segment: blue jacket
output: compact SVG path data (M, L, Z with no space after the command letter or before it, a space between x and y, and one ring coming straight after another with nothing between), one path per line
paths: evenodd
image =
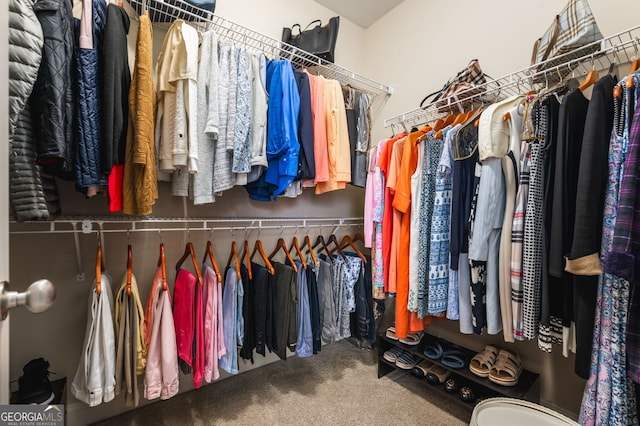
M92 0L93 6L93 48L79 48L76 56L77 78L77 93L78 97L77 112L78 121L77 126L76 161L75 171L76 185L80 190L91 186L107 184L107 176L101 172L101 136L100 125L101 119L99 86L100 88L99 51L102 46L102 35L106 19L106 2L102 0Z
M262 201L269 201L283 193L296 177L298 173L298 159L300 148L298 137L298 117L300 106L300 98L292 65L288 60L272 60L267 63L266 79L269 97L267 123L267 151L268 168L257 181L249 183L246 187L251 199Z

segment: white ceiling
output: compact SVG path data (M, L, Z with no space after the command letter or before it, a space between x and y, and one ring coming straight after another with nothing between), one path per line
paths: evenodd
M404 0L314 0L318 3L330 9L339 15L355 23L365 29L371 25L383 16L402 2Z

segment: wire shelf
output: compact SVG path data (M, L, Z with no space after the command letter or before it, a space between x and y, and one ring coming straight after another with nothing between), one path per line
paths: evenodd
M450 102L446 111L438 108L433 104L412 110L385 120L384 128L398 125L404 128L430 123L451 113L461 112L460 104L478 106L520 94L525 90L538 90L562 80L582 67L585 73L591 69L601 70L607 69L613 64L625 64L639 57L638 50L640 43L640 25L626 30L590 44L582 48L514 72L497 79L461 92L457 95L457 99Z
M167 25L178 19L186 21L204 31L213 29L219 37L225 38L255 50L263 52L269 57L276 58L289 59L296 68L307 68L311 73L320 74L328 78L333 79L376 97L380 95L387 97L392 94L392 87L382 84L362 75L329 62L281 41L257 32L214 14L209 11L194 6L182 0L126 0L138 15L148 10L151 21L155 24L167 23Z

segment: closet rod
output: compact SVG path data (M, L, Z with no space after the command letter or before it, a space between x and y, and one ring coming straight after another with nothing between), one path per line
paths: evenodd
M272 57L281 57L289 59L297 67L306 67L311 72L319 73L326 77L340 81L341 83L371 94L375 97L382 94L386 98L392 94L393 90L391 86L384 85L362 75L336 65L281 41L245 27L181 0L162 1L138 0L126 0L133 9L129 15L148 9L152 20L156 25L160 22L166 22L170 23L177 19L182 19L203 30L214 29L219 36L258 50Z
M620 65L630 62L634 59L639 57L640 35L640 25L592 43L586 46L597 50L587 54L580 55L574 51L508 74L502 77L459 93L457 102L451 102L449 110L440 113L435 105L429 105L423 108L417 108L385 120L384 127L389 127L395 124L406 127L417 126L431 122L451 112L458 112L458 103L463 104L478 106L520 94L528 89L541 88L548 84L567 79L570 74L574 74L582 66L585 75L592 68L600 70L606 69L613 63ZM537 71L540 67L545 65L548 69Z

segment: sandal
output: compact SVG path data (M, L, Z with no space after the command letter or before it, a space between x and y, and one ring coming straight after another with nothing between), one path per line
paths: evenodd
M498 349L491 345L487 345L483 350L475 355L471 360L469 366L469 370L474 374L480 377L488 377L495 362L498 355Z
M523 368L521 360L517 354L506 350L500 350L495 363L491 369L489 376L489 380L497 384L505 386L515 386L518 382L521 373Z
M402 349L393 347L385 352L384 351L383 358L391 363L395 363L399 356L404 352Z
M389 326L391 327L388 327L385 334L387 338L391 339L392 340L398 340L398 338L395 333L395 327L393 326Z
M405 351L396 359L396 366L402 369L409 370L413 369L420 360L419 358L410 352Z
M437 385L441 384L450 376L450 371L444 367L439 365L437 365L430 369L427 375L427 382Z
M423 336L423 335L422 331L418 333L410 333L404 338L400 338L399 340L401 343L409 345L414 346L419 344Z
M424 360L418 364L414 367L413 366L412 372L416 375L420 377L426 377L429 371L434 365L432 362L427 360Z

